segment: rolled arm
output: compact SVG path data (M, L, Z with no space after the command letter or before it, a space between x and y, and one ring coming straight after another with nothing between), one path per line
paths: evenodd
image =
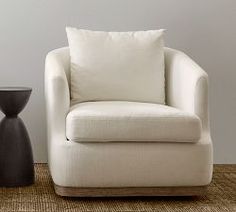
M59 136L65 138L65 122L66 116L69 110L70 104L70 95L68 81L66 73L65 57L63 59L61 54L58 54L57 49L47 54L45 65L45 95L46 105L47 123L48 141L52 140L52 134Z
M199 66L190 58L182 52L172 49L166 48L165 53L166 77L166 100L168 105L172 106L197 115L201 119L202 123L202 128L204 132L209 132L209 125L208 102L208 76L204 70Z

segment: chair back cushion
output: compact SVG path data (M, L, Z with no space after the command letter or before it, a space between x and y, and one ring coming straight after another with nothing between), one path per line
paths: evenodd
M111 100L128 101L133 101L159 103L165 104L164 69L164 53L163 30L157 30L130 32L107 32L83 30L69 27L66 28L70 51L71 65L71 93L72 103L76 103L88 101L107 101Z

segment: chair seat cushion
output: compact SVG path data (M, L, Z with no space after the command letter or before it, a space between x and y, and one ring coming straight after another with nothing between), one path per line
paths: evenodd
M175 108L160 104L132 102L118 101L100 101L98 102L86 102L77 104L71 107L66 119L66 135L68 140L80 142L109 142L122 141L127 142L131 141L136 142L148 141L153 142L197 142L201 136L201 121L197 116L180 110Z

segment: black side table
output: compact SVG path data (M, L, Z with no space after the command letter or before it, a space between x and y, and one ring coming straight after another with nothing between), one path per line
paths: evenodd
M32 89L24 87L0 87L0 109L5 115L5 116L0 123L0 186L8 187L23 186L29 185L34 183L34 170L32 150L30 141L28 133L22 120L17 116L23 109L27 103L29 99Z

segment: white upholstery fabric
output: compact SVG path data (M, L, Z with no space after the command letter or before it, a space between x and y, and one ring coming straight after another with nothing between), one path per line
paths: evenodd
M86 102L77 104L71 107L66 119L66 135L69 140L74 141L83 142L90 141L88 142L122 141L135 141L139 142L156 141L165 142L163 141L180 142L196 142L200 139L201 133L201 124L200 120L196 115L185 112L172 107L159 104L113 101L102 101L98 102Z
M211 142L208 137L204 137L201 141L194 143L132 143L128 142L124 143L78 143L69 141L59 142L62 140L55 140L56 145L54 145L51 153L51 163L50 168L53 180L58 185L72 187L144 187L175 186L200 186L209 184L212 176L212 151Z
M45 90L47 117L48 139L48 161L50 170L54 183L61 186L84 187L142 187L151 186L155 187L162 186L200 186L209 184L212 177L213 155L208 119L208 103L207 74L186 55L176 50L165 48L165 54L167 85L166 89L167 93L167 101L168 105L178 108L184 111L196 114L201 119L202 125L201 139L195 143L159 142L142 142L138 143L132 142L100 143L79 143L66 140L66 116L70 109L69 81L69 52L68 48L62 48L49 53L46 60L45 83Z
M69 27L67 31L68 40L70 48L71 66L71 95L73 103L87 101L102 100L134 101L160 103L165 104L164 77L164 53L163 30L157 30L130 32L107 32L83 30Z

